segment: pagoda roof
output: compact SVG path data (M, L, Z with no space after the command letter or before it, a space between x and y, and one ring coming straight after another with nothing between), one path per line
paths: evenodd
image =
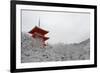
M43 38L45 42L47 40L50 38L48 37L45 37Z
M32 36L33 37L37 36L40 37L45 41L49 39L50 38L39 34L35 32Z
M49 32L39 27L35 26L29 33L34 34L36 32L40 34L44 35L48 33Z

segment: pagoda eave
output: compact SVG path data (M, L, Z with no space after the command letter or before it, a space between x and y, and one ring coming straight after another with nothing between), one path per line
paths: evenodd
M41 34L44 35L48 33L49 32L39 27L35 26L29 33L34 34L36 32Z

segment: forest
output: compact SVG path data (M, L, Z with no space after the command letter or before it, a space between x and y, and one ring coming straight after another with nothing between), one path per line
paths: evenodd
M43 48L37 48L33 46L34 42L35 39L30 36L29 34L25 33L22 32L21 39L21 63L37 62L43 62L58 61L64 61L79 60L86 60L90 59L90 40L89 38L79 43L68 44L60 43L52 45L48 43L47 46L46 46Z

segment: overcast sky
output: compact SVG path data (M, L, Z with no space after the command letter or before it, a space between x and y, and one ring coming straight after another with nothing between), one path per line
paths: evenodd
M51 12L46 11L42 11L22 10L22 32L28 32L33 28L35 27L33 26L38 26L39 20L40 18L40 27L46 29L44 30L48 30L49 32L46 36L50 37L50 38L47 42L51 44L64 43L77 43L87 39L90 37L90 14L88 13L82 13L66 12L55 12L49 11Z

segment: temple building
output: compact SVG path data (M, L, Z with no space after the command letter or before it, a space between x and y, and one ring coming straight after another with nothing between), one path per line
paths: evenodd
M46 46L46 42L44 42L50 38L45 36L45 35L49 32L37 26L36 26L29 32L35 40L34 41L34 46L37 47L44 48Z

